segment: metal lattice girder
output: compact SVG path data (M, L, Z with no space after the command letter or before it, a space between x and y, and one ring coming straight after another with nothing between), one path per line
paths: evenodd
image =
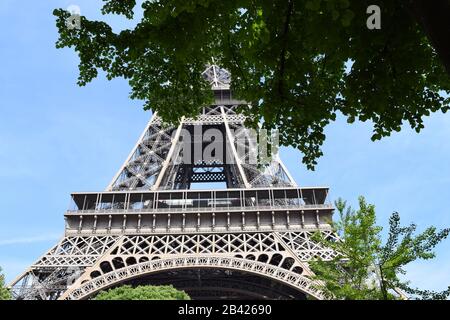
M77 236L73 237L66 237L62 240L46 254L34 264L31 267L82 267L91 265L110 248L112 244L114 244L118 237L116 236L92 236L86 237Z
M154 184L162 168L168 154L173 144L172 134L175 128L171 126L165 127L156 113L149 123L133 149L129 156L108 187L108 190L143 189L150 189Z
M209 66L208 66L204 72L203 71L203 75L205 78L210 84L213 89L229 89L229 88L231 81L231 74L226 70L222 68L219 68L217 65L213 64Z
M83 283L94 280L99 276L127 268L139 263L162 260L191 259L201 256L211 259L218 259L227 258L240 259L254 265L255 261L262 265L267 272L286 275L288 271L300 285L297 289L314 297L322 297L306 290L304 279L312 275L306 263L312 259L319 258L326 260L336 257L333 251L318 245L309 238L314 231L302 232L240 233L207 234L151 235L141 235L114 237L101 237L91 241L87 241L88 237L71 237L64 239L33 266L31 270L19 281L13 287L16 298L29 299L41 299L53 296L58 297L65 292L62 298L67 298L72 289L78 287ZM76 256L95 257L90 265L78 264L79 269L74 270ZM71 287L67 288L65 281L75 279L80 276ZM111 278L107 286L117 285L116 278ZM320 230L328 237L334 235L328 230ZM33 279L31 284L23 285L23 281L29 281L29 277ZM215 267L208 263L203 266ZM58 261L59 265L55 265L54 261ZM90 295L98 292L93 290ZM74 275L74 271L80 272Z
M286 284L293 286L315 298L322 298L321 293L312 289L309 277L311 273L307 265L308 260L320 257L325 260L333 258L335 254L331 251L314 244L310 239L311 232L293 233L287 233L192 234L148 236L149 235L123 236L110 251L89 268L61 298L63 299L86 298L107 287L113 286L130 277L142 276L148 273L175 268L205 267L232 268L235 260L239 268L246 265L248 269L238 269L251 272L256 271L271 276L275 275L277 280L283 281L288 280ZM289 244L283 239L289 239Z
M295 182L279 159L276 155L271 162L262 167L253 162L256 160L258 144L255 136L251 135L244 125L245 119L244 115L236 113L236 107L246 103L229 100L227 105L218 104L203 108L203 112L196 118L183 118L177 129L171 126L164 127L159 116L155 113L135 147L109 186L107 190L164 189L188 189L191 183L202 182L221 182L226 181L228 187L242 187L249 188L259 186L296 186ZM227 175L211 175L207 178L196 180L192 170L193 163L185 163L182 159L183 148L179 140L183 130L192 131L191 127L202 127L209 129L213 128L221 132L223 139L223 149L225 153L217 161L224 169ZM239 140L245 139L246 144ZM206 147L209 143L203 142Z

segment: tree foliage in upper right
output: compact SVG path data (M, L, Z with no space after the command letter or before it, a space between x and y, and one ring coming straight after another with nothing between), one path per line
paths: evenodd
M57 48L72 47L80 58L78 83L83 86L92 81L103 69L108 79L122 77L128 80L131 87L131 97L144 100L144 108L157 111L164 121L176 123L184 116L197 116L203 106L212 103L211 87L202 78L201 73L214 56L218 64L231 72L233 97L252 103L252 109L246 109L248 125L256 127L261 121L266 129L280 129L280 144L299 149L308 168L313 168L322 154L321 147L326 137L323 129L340 114L344 115L348 122L369 121L374 125L372 140L377 140L401 129L403 124L408 124L418 132L424 127L423 118L437 111L448 111L450 99L442 93L450 93L450 78L425 33L411 11L411 1L401 0L192 0L141 0L143 15L139 18L134 13L139 2L132 0L104 0L102 13L123 15L126 19L140 19L134 29L115 31L107 22L90 20L82 16L80 29L66 27L71 13L61 9L55 10L59 35ZM366 11L369 5L378 5L381 9L381 29L370 30L367 26L368 15Z
M100 292L95 298L95 300L190 300L190 297L184 291L176 290L172 285L166 286L138 286L134 288L128 285L122 286L105 291Z

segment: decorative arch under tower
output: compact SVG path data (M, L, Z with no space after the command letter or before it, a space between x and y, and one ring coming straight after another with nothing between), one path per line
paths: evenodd
M186 291L195 299L284 299L325 298L312 281L308 261L319 257L324 260L331 259L335 254L331 249L323 247L311 240L311 235L317 231L334 238L329 222L332 218L333 206L327 201L328 187L299 187L276 153L265 163L252 161L258 151L258 139L244 124L245 116L237 112L239 106L246 106L246 102L235 100L230 89L230 73L214 65L209 65L203 74L213 89L216 102L204 108L197 118L183 118L178 126L166 126L155 112L134 148L105 191L101 192L78 192L71 195L72 205L64 216L66 224L64 237L14 281L10 285L15 299L89 299L102 290L123 284L171 284ZM219 183L221 188L213 188Z

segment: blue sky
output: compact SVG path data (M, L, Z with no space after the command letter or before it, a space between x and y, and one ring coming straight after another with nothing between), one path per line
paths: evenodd
M69 49L55 50L57 35L52 10L58 7L66 8L72 4L79 5L82 13L90 18L98 18L101 1L85 0L16 1L2 0L0 4L0 239L0 263L9 282L54 244L63 233L63 213L68 208L70 192L79 191L99 191L105 189L135 143L151 114L142 110L142 102L129 100L129 85L123 80L107 81L103 76L82 89L76 85L78 57ZM423 132L418 134L407 128L382 141L374 143L370 141L371 127L369 123L348 124L341 118L326 129L327 140L323 148L324 153L315 172L307 171L301 163L301 153L291 149L282 150L281 157L300 186L326 185L331 187L331 199L342 197L355 205L358 195L363 195L377 207L379 223L385 227L392 211L399 211L404 223L416 222L421 230L430 225L442 228L450 225L450 208L446 207L450 199L450 114L436 113L427 118ZM408 276L416 285L430 289L443 289L450 284L450 238L438 247L436 260L415 263L408 268ZM106 18L117 28L127 27L130 23L119 18Z

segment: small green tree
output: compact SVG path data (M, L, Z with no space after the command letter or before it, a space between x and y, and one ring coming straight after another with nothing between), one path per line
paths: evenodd
M340 198L335 204L340 217L339 221L332 223L334 230L340 239L334 241L326 238L318 233L314 236L314 240L336 251L340 254L330 261L318 260L311 262L311 267L319 284L320 289L333 298L354 300L365 299L379 299L383 300L400 298L403 292L409 294L409 298L420 299L446 299L450 294L450 285L446 291L437 292L412 288L409 281L402 281L399 276L405 274L405 266L411 262L420 259L427 260L435 257L433 250L435 246L447 237L450 231L449 227L438 232L435 227L430 227L420 234L415 235L416 227L415 223L405 227L400 226L400 215L395 211L391 216L389 222L389 232L385 243L381 238L382 228L376 225L375 206L366 203L365 198L359 197L359 210L353 210Z
M95 298L95 300L190 300L190 298L186 292L175 289L172 285L160 286L138 286L134 288L128 285L122 286L105 291L101 291Z
M5 287L4 275L1 273L2 269L0 267L0 300L9 300L11 299L11 295L9 290Z

